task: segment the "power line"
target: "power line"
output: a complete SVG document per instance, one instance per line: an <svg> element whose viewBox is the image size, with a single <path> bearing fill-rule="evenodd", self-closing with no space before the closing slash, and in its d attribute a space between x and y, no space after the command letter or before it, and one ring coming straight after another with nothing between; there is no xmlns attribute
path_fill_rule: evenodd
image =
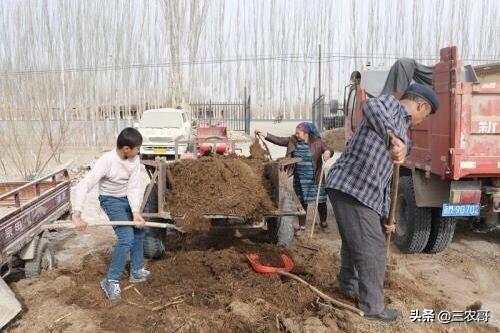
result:
<svg viewBox="0 0 500 333"><path fill-rule="evenodd" d="M249 56L245 57L239 56L225 58L203 59L193 61L185 60L174 62L167 62L136 64L113 65L89 67L73 67L62 69L37 69L18 71L4 71L0 73L0 77L15 76L30 74L53 74L70 73L89 72L112 71L132 69L147 69L178 66L201 65L210 65L226 63L262 61L283 61L295 63L314 64L318 64L317 54L292 54ZM411 56L401 56L378 54L359 54L355 55L349 54L331 53L327 53L322 56L323 62L327 63L358 59L367 59L394 60L407 57L412 58ZM494 62L499 61L492 56L488 56L479 59L472 56L461 61L487 62ZM438 57L425 56L412 59L420 61L439 61Z"/></svg>

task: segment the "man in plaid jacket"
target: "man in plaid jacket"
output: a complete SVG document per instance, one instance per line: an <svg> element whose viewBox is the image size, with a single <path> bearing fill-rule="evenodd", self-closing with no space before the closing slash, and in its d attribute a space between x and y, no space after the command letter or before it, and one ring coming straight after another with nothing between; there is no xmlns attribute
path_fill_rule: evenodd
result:
<svg viewBox="0 0 500 333"><path fill-rule="evenodd" d="M439 108L439 100L435 92L428 86L420 84L411 84L405 92L401 101L392 96L384 96L368 99L363 107L364 118L348 143L345 151L332 167L327 177L325 187L332 204L342 241L341 256L342 261L339 277L339 287L344 294L353 297L359 297L359 306L367 318L388 321L394 321L399 314L398 310L385 308L383 287L386 261L386 241L383 233L394 232L394 227L384 224L388 214L390 203L390 184L392 176L393 164L402 164L411 146L407 134L409 127L420 123Z"/></svg>

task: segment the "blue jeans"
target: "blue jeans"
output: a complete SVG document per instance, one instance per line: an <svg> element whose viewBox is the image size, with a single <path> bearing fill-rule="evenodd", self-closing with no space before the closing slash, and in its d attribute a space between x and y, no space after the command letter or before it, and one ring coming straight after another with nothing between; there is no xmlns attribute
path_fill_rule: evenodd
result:
<svg viewBox="0 0 500 333"><path fill-rule="evenodd" d="M136 228L132 226L113 226L117 239L111 261L107 276L108 280L120 281L121 277L126 265L127 257L130 252L130 266L131 270L140 270L143 266L143 247L145 232L145 228ZM116 197L100 195L99 200L101 206L111 221L132 221L133 217L131 209L129 205L127 197Z"/></svg>

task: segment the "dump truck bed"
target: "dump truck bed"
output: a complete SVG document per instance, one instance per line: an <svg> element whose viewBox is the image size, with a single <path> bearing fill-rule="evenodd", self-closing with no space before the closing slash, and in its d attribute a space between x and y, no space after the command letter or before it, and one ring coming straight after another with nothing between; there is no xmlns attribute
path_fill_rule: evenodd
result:
<svg viewBox="0 0 500 333"><path fill-rule="evenodd" d="M478 81L473 83L462 82L462 92L457 87L457 103L461 111L461 118L456 120L455 128L459 128L460 137L455 133L455 146L459 147L453 153L451 178L456 179L467 177L488 177L500 175L500 80L496 82L488 82L488 76L495 73L500 75L500 62L483 71L475 70Z"/></svg>
<svg viewBox="0 0 500 333"><path fill-rule="evenodd" d="M500 71L500 63L474 68L470 66L463 67L457 56L455 47L441 49L441 60L435 67L433 77L434 87L440 99L440 107L437 113L420 124L411 128L410 134L413 144L411 155L408 163L413 167L424 170L439 176L457 180L463 178L500 176L500 83L498 79Z"/></svg>
<svg viewBox="0 0 500 333"><path fill-rule="evenodd" d="M440 50L440 60L434 67L432 75L433 87L439 98L440 103L439 110L420 124L411 126L409 133L412 144L411 154L406 161L407 168L425 171L427 179L432 173L442 179L458 180L469 178L494 178L500 176L500 63L477 66L463 65L457 54L457 47L447 47ZM350 139L354 131L363 119L362 107L369 95L368 89L373 85L382 87L381 83L371 78L373 73L381 73L386 75L390 71L383 69L365 70L362 76L358 71L361 82L351 84L352 88L346 96L346 138ZM401 97L403 91L393 91L395 97Z"/></svg>

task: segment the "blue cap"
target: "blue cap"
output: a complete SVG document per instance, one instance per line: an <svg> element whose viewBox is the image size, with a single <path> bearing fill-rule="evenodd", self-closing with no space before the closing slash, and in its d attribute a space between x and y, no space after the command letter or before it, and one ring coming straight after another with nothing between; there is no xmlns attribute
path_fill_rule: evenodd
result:
<svg viewBox="0 0 500 333"><path fill-rule="evenodd" d="M411 94L419 97L425 100L431 107L431 113L435 113L439 107L439 98L435 92L430 86L417 83L413 83L405 91L404 95Z"/></svg>

